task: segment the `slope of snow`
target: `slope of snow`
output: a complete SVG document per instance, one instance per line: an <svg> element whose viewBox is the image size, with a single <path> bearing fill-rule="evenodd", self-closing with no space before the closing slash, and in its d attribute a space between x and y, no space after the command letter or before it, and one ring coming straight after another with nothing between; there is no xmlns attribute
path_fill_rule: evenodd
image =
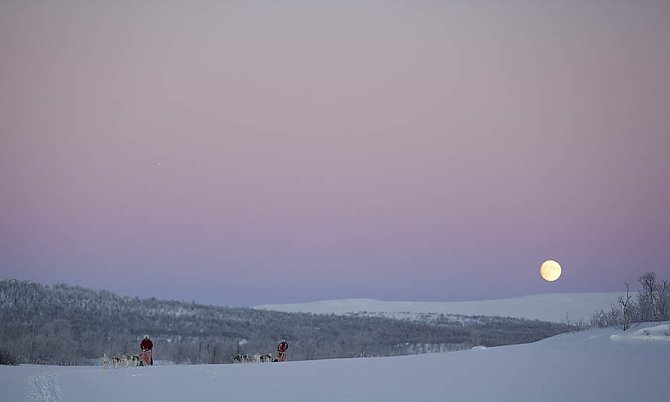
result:
<svg viewBox="0 0 670 402"><path fill-rule="evenodd" d="M668 378L668 362L670 358L670 323L643 324L626 332L614 329L601 329L561 335L531 344L469 350L449 353L383 358L369 358L257 364L177 366L162 366L109 369L98 367L60 367L27 365L15 367L0 366L0 388L3 401L158 401L167 402L190 401L253 401L272 400L277 402L354 401L376 402L439 401L505 401L524 402L579 401L628 402L632 401L665 402L670 396L670 382Z"/></svg>
<svg viewBox="0 0 670 402"><path fill-rule="evenodd" d="M480 301L450 302L393 302L368 299L355 299L331 300L298 304L287 304L265 305L254 307L260 309L288 312L301 312L319 314L336 314L340 315L364 313L368 315L381 315L393 318L412 318L421 314L465 315L470 316L482 315L534 319L552 322L563 322L568 318L572 323L581 320L588 323L592 314L602 309L608 312L621 293L557 293L526 296L516 298Z"/></svg>

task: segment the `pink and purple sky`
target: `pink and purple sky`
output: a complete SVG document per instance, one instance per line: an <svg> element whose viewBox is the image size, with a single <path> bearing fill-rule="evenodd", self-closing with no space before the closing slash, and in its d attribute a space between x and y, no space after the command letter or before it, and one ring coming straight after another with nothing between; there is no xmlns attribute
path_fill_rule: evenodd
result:
<svg viewBox="0 0 670 402"><path fill-rule="evenodd" d="M133 296L166 298L236 306L358 297L392 300L476 300L552 292L620 291L646 270L670 278L670 1L366 1L344 2L286 1L0 1L0 277L80 285ZM553 257L563 265L563 277L553 284L539 278L540 262Z"/></svg>

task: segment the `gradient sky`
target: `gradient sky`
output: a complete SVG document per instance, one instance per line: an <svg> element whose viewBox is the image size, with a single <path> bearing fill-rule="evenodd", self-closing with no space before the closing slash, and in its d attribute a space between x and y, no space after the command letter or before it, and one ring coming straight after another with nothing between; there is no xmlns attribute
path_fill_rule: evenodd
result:
<svg viewBox="0 0 670 402"><path fill-rule="evenodd" d="M236 306L355 297L391 300L474 300L553 292L619 291L649 269L670 280L670 1L335 1L6 1L0 1L0 277L101 288L132 296L168 298ZM539 265L550 257L563 264L563 276L554 284L540 280Z"/></svg>

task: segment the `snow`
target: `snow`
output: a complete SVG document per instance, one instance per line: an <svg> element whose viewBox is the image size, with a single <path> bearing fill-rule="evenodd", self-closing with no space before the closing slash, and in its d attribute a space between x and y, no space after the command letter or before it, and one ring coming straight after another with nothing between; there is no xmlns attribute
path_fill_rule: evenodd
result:
<svg viewBox="0 0 670 402"><path fill-rule="evenodd" d="M346 359L277 363L142 367L106 369L100 367L0 366L0 387L3 401L161 401L166 402L189 401L258 401L267 399L279 402L358 401L372 402L443 401L545 401L664 402L669 400L670 322L638 325L625 332L615 329L600 329L560 335L531 344L486 348L447 353L380 358Z"/></svg>
<svg viewBox="0 0 670 402"><path fill-rule="evenodd" d="M438 315L495 316L534 319L552 322L566 322L566 317L572 322L582 320L586 323L590 322L591 315L597 311L602 310L609 311L621 293L555 293L551 294L532 295L515 298L479 301L445 302L416 302L400 301L396 302L367 299L354 299L332 300L295 304L280 304L255 306L259 309L288 312L301 312L319 314L334 314L341 315L366 313L365 315L385 316L390 318L413 319L421 319L420 315Z"/></svg>

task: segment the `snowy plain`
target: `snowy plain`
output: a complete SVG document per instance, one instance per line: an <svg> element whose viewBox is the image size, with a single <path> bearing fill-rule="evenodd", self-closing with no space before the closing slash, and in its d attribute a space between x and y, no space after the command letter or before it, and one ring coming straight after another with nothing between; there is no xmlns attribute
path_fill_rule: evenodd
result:
<svg viewBox="0 0 670 402"><path fill-rule="evenodd" d="M193 401L259 401L270 400L280 402L357 401L366 402L481 401L537 402L542 401L667 402L670 398L670 322L641 324L625 332L611 328L563 334L530 344L488 348L478 347L465 351L395 357L346 359L273 363L209 365L180 365L107 369L100 367L63 367L28 365L0 367L0 400L9 402L18 401L155 401L170 402Z"/></svg>
<svg viewBox="0 0 670 402"><path fill-rule="evenodd" d="M371 299L352 299L330 300L307 303L262 305L254 307L259 309L288 312L299 312L319 314L335 314L340 315L359 314L404 319L418 319L422 316L439 314L450 315L483 316L494 316L533 319L559 323L568 320L574 323L581 320L588 324L593 313L600 310L608 311L622 293L606 292L604 293L560 293L533 295L514 298L478 301L440 302L383 301Z"/></svg>

